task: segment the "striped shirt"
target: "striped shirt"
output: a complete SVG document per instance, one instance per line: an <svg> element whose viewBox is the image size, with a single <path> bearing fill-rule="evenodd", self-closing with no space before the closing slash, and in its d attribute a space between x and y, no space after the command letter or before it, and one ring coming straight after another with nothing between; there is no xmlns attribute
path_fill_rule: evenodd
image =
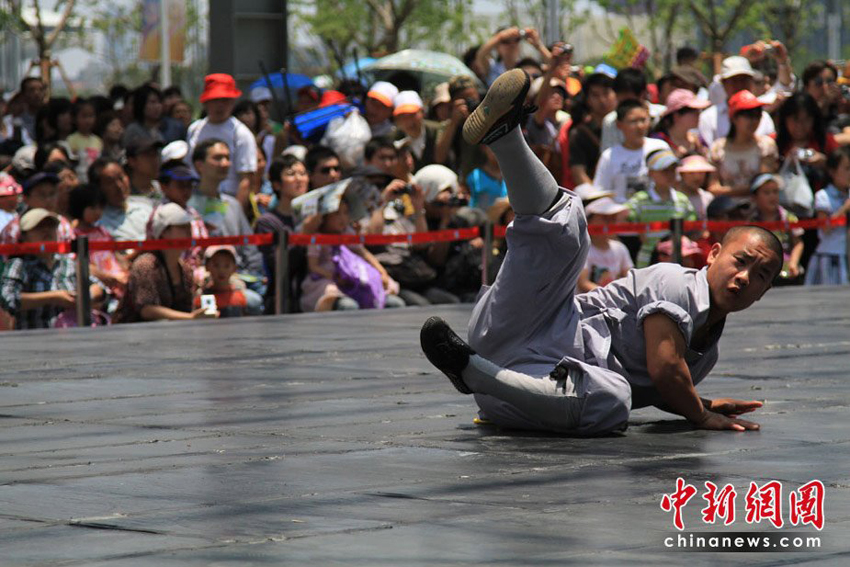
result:
<svg viewBox="0 0 850 567"><path fill-rule="evenodd" d="M681 218L688 221L697 220L697 215L687 196L676 190L670 189L670 200L665 200L660 197L653 186L645 191L639 191L628 200L626 204L629 210L628 222L665 222L675 218ZM652 253L658 241L669 234L669 230L644 233L644 240L637 256L636 267L641 268L650 265Z"/></svg>
<svg viewBox="0 0 850 567"><path fill-rule="evenodd" d="M34 256L24 256L11 258L5 265L0 286L0 305L16 319L16 329L25 329L50 328L53 320L64 310L56 305L44 305L24 311L21 310L21 294L63 290L73 292L76 287L76 277L75 262L67 255L56 254L52 268L48 267L41 258Z"/></svg>

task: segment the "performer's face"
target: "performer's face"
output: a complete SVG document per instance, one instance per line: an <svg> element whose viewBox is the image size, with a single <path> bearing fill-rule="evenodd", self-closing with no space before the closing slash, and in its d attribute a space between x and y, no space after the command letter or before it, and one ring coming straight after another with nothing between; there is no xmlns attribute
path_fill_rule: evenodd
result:
<svg viewBox="0 0 850 567"><path fill-rule="evenodd" d="M756 234L745 232L724 244L715 244L712 248L707 261L709 267L707 277L710 290L712 306L725 314L745 309L760 299L770 287L782 264L782 259L777 257L770 247Z"/></svg>

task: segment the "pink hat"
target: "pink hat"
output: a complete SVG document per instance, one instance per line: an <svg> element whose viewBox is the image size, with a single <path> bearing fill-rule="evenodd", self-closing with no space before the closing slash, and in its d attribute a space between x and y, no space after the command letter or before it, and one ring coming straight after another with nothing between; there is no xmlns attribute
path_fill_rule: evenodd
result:
<svg viewBox="0 0 850 567"><path fill-rule="evenodd" d="M716 168L708 162L706 158L700 155L692 155L684 158L680 161L680 165L677 169L677 173L711 173L716 171Z"/></svg>
<svg viewBox="0 0 850 567"><path fill-rule="evenodd" d="M0 172L0 197L20 195L22 192L22 186L16 182L12 176L4 172Z"/></svg>
<svg viewBox="0 0 850 567"><path fill-rule="evenodd" d="M700 247L686 236L682 236L681 247L682 257L686 257L703 253ZM673 244L671 240L666 240L658 243L656 247L659 253L668 256L672 256L672 248Z"/></svg>
<svg viewBox="0 0 850 567"><path fill-rule="evenodd" d="M711 105L710 101L699 99L692 91L685 89L674 89L668 96L666 103L666 109L662 116L667 116L684 108L688 108L698 110L704 109Z"/></svg>

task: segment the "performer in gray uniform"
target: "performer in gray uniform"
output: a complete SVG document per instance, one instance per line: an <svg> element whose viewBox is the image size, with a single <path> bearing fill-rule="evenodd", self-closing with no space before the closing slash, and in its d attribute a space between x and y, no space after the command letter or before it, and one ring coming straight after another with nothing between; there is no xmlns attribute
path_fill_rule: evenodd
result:
<svg viewBox="0 0 850 567"><path fill-rule="evenodd" d="M502 74L464 125L463 135L468 143L487 143L498 159L516 217L507 230L508 253L493 286L483 287L470 319L467 345L439 318L428 319L421 330L421 345L427 357L463 393L474 394L483 418L505 427L593 435L626 430L630 409L652 405L683 416L702 429L755 430L759 425L737 417L760 407L762 402L725 399L706 400L698 396L694 386L706 377L718 359L717 345L728 313L743 310L762 297L782 268L782 245L771 232L757 227L738 227L729 231L721 244L713 245L706 268L697 271L674 264L661 264L630 272L626 277L582 295L575 295L576 282L587 255L589 240L584 212L578 195L558 187L554 178L528 147L518 126L525 113L522 106L529 86L529 77L519 69Z"/></svg>

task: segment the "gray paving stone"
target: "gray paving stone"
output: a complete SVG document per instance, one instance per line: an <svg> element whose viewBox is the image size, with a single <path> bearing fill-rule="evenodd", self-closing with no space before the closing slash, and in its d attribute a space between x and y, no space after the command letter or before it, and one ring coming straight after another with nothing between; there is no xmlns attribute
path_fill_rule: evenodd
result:
<svg viewBox="0 0 850 567"><path fill-rule="evenodd" d="M340 314L309 315L3 334L0 352L0 551L3 565L436 565L459 564L530 565L713 565L729 561L744 565L848 565L850 557L846 534L850 525L850 453L848 359L850 352L850 289L775 289L749 311L729 317L716 370L700 387L702 395L765 399L765 407L751 416L763 426L759 433L696 432L682 420L652 408L634 412L626 434L590 440L474 426L475 405L435 372L418 350L418 328L427 316L438 313L464 334L470 306ZM787 492L816 477L826 483L826 521L820 550L777 553L698 553L666 550L663 539L676 534L670 515L659 508L662 494L673 492L678 475L703 491L703 482L731 483L738 493L738 522L730 527L703 525L699 495L685 507L686 532L774 530L743 522L744 496L750 482L781 481ZM805 525L794 530L813 536L816 531Z"/></svg>

